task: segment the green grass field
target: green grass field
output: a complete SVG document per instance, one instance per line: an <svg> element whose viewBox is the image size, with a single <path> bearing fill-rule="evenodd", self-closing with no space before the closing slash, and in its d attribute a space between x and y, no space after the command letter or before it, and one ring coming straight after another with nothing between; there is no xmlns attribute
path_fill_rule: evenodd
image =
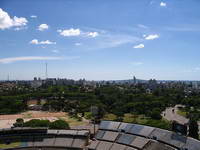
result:
<svg viewBox="0 0 200 150"><path fill-rule="evenodd" d="M0 147L1 149L10 148L15 148L20 146L20 142L12 142L14 143L6 144L0 143Z"/></svg>
<svg viewBox="0 0 200 150"><path fill-rule="evenodd" d="M128 113L126 114L125 114L123 118L123 122L132 123L144 125L151 126L159 128L168 129L166 130L171 130L171 123L168 121L163 119L159 120L155 120L150 118L151 117L147 117L143 115L136 115ZM102 119L106 120L115 121L117 118L117 116L113 114L106 114L104 118Z"/></svg>
<svg viewBox="0 0 200 150"><path fill-rule="evenodd" d="M187 112L183 110L179 109L178 108L177 114L179 114L181 116L186 117L187 116Z"/></svg>

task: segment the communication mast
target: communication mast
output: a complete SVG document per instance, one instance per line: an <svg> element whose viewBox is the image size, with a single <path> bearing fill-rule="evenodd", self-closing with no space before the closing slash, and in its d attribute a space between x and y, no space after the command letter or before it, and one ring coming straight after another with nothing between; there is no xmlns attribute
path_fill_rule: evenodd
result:
<svg viewBox="0 0 200 150"><path fill-rule="evenodd" d="M45 74L47 80L48 77L48 65L49 64L45 63L46 67L46 71Z"/></svg>

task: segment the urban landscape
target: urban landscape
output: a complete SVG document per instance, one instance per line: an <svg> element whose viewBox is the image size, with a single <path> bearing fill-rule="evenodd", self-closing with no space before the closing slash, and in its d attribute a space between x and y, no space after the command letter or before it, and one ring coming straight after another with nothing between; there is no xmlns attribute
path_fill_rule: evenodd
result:
<svg viewBox="0 0 200 150"><path fill-rule="evenodd" d="M172 1L162 0L116 0L59 0L55 1L51 0L36 1L30 0L0 0L0 132L0 150L200 150L200 63L199 59L200 19L200 1L194 0L176 0Z"/></svg>

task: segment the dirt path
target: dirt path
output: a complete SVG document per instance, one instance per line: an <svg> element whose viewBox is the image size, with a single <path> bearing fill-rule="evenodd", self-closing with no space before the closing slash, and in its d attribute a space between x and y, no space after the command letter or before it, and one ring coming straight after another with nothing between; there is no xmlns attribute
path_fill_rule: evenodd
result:
<svg viewBox="0 0 200 150"><path fill-rule="evenodd" d="M66 113L64 112L52 112L36 111L28 111L20 114L8 115L0 115L0 120L16 119L19 118L34 118L49 117L62 117L66 115Z"/></svg>

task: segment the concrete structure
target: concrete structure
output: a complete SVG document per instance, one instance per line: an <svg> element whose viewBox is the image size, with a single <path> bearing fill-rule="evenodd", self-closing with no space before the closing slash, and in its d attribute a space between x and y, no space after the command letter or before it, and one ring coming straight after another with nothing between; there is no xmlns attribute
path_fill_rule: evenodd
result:
<svg viewBox="0 0 200 150"><path fill-rule="evenodd" d="M44 128L20 128L6 129L0 130L0 149L2 148L10 150L16 149L23 150L27 149L28 150L200 150L200 141L194 139L189 137L182 136L176 133L169 131L152 127L135 124L126 123L109 121L102 121L96 134L95 139L90 139L90 132L87 130L51 130Z"/></svg>

